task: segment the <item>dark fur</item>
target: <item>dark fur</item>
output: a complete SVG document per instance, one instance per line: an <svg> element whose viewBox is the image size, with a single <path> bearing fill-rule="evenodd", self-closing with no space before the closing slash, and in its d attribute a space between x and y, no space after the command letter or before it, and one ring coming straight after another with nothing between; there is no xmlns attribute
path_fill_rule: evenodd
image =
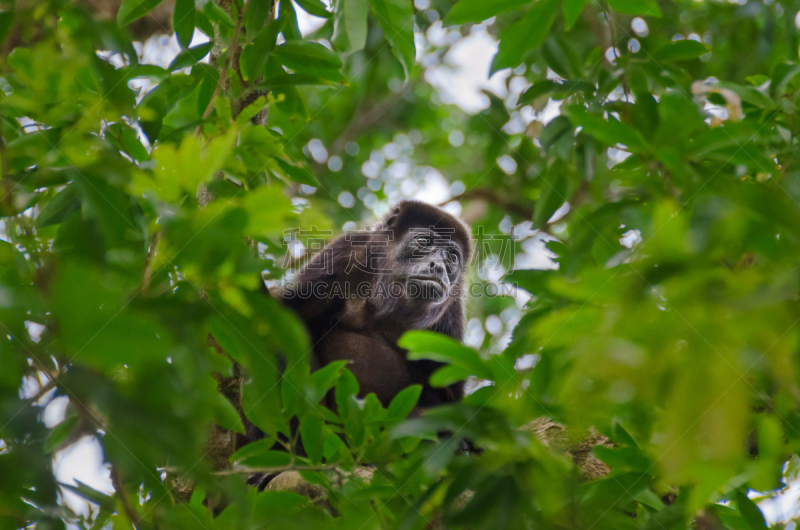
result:
<svg viewBox="0 0 800 530"><path fill-rule="evenodd" d="M433 361L408 361L406 351L397 345L398 339L407 331L416 329L437 331L461 341L464 333L464 267L471 255L470 233L462 222L437 207L417 201L403 201L395 206L379 225L372 230L342 236L327 246L309 262L285 288L272 294L280 297L286 306L292 308L307 325L313 345L312 370L337 360L349 360L348 367L359 381L361 397L374 392L385 407L402 390L413 383L424 386L417 408L424 408L460 400L463 395L463 381L446 388L434 388L429 385L429 376L442 365ZM419 277L438 278L447 296L437 296L435 300L409 297L407 289L400 297L385 296L390 285L403 283L408 275L416 276L410 283L419 282ZM334 295L340 293L358 294L358 285L370 285L374 296L350 298ZM432 227L436 236L428 246L422 244L415 229L428 229ZM456 250L460 255L460 263L456 268L448 258ZM355 262L367 265L366 270L348 269L348 265ZM300 296L310 288L325 296ZM329 397L325 405L335 410L335 401ZM427 287L426 293L440 293L435 287ZM251 440L262 437L248 433Z"/></svg>
<svg viewBox="0 0 800 530"><path fill-rule="evenodd" d="M428 385L428 378L441 364L430 361L406 361L404 351L396 342L407 330L424 329L437 331L461 341L464 333L464 282L463 265L468 262L470 254L470 235L465 225L451 215L434 206L414 201L403 201L394 208L381 224L371 231L342 236L317 254L280 295L285 304L295 310L308 326L314 346L314 360L319 367L335 360L350 360L349 368L359 381L362 396L374 392L385 406L402 389L412 384L422 384L424 389L418 406L426 407L461 399L464 384L456 384L446 389L434 389ZM384 296L392 282L408 268L408 238L413 236L411 229L426 229L433 226L437 234L454 242L461 254L460 266L449 296L441 304L432 304L422 300L413 302L405 297ZM371 284L374 296L366 298L346 298L335 295L323 297L301 297L297 294L310 286L330 294L339 292L357 294L358 285ZM369 265L367 273L357 268L347 271L348 264L356 262ZM413 266L420 267L423 260L416 256ZM393 272L371 272L376 269L388 269Z"/></svg>

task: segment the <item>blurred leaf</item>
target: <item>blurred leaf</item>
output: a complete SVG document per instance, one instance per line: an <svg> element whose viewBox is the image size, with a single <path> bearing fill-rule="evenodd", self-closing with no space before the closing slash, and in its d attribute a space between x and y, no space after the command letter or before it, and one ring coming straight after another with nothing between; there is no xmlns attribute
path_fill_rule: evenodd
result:
<svg viewBox="0 0 800 530"><path fill-rule="evenodd" d="M272 22L258 32L251 42L244 45L240 56L240 69L242 76L245 81L251 81L258 80L262 73L268 60L275 49L278 36L283 26L283 20L279 20Z"/></svg>
<svg viewBox="0 0 800 530"><path fill-rule="evenodd" d="M317 17L325 18L329 18L333 15L325 7L325 5L319 0L296 0L297 4L304 10L310 14Z"/></svg>
<svg viewBox="0 0 800 530"><path fill-rule="evenodd" d="M490 70L490 74L507 67L515 67L521 63L527 51L537 47L541 44L550 28L557 12L558 4L557 0L537 0L531 9L520 19L501 33L498 51L493 60Z"/></svg>
<svg viewBox="0 0 800 530"><path fill-rule="evenodd" d="M565 29L568 30L572 28L583 10L587 0L565 0L562 7L565 21Z"/></svg>
<svg viewBox="0 0 800 530"><path fill-rule="evenodd" d="M414 21L412 4L405 0L368 0L370 6L382 29L387 40L391 44L392 51L403 67L406 79L410 78L410 70L414 63L415 53L413 30Z"/></svg>
<svg viewBox="0 0 800 530"><path fill-rule="evenodd" d="M709 47L702 43L692 40L686 39L672 42L659 49L653 56L654 60L659 61L674 61L694 59L699 57L709 51Z"/></svg>
<svg viewBox="0 0 800 530"><path fill-rule="evenodd" d="M160 4L162 0L123 0L117 13L117 24L121 27L127 26L134 21L146 15L151 10Z"/></svg>
<svg viewBox="0 0 800 530"><path fill-rule="evenodd" d="M607 120L597 115L588 113L582 108L575 106L571 106L567 110L569 116L572 122L576 125L582 127L584 133L589 134L607 145L613 146L619 143L625 145L631 152L637 152L646 149L646 142L640 133L628 125L610 117Z"/></svg>
<svg viewBox="0 0 800 530"><path fill-rule="evenodd" d="M293 164L284 160L278 159L276 161L282 172L285 175L296 182L315 187L321 185L320 184L315 175L306 167Z"/></svg>
<svg viewBox="0 0 800 530"><path fill-rule="evenodd" d="M135 131L126 124L117 122L108 126L106 130L106 138L113 143L115 147L124 152L136 161L141 162L149 159L149 154L139 140Z"/></svg>
<svg viewBox="0 0 800 530"><path fill-rule="evenodd" d="M398 342L400 346L408 350L408 358L412 360L428 359L449 363L470 370L472 374L480 378L489 378L493 376L477 352L444 335L428 331L409 331L404 334Z"/></svg>
<svg viewBox="0 0 800 530"><path fill-rule="evenodd" d="M0 12L0 43L5 40L9 30L12 26L14 22L14 13L6 11L7 12Z"/></svg>
<svg viewBox="0 0 800 530"><path fill-rule="evenodd" d="M62 222L68 215L81 207L81 202L76 184L70 184L60 191L49 201L46 204L37 218L36 222L37 226L43 227Z"/></svg>
<svg viewBox="0 0 800 530"><path fill-rule="evenodd" d="M75 479L77 486L75 486L63 483L59 483L59 486L93 503L106 509L115 509L115 503L113 497L99 491Z"/></svg>
<svg viewBox="0 0 800 530"><path fill-rule="evenodd" d="M273 53L282 64L296 72L315 76L334 81L344 80L340 72L342 64L337 54L318 43L292 40L288 41L274 49Z"/></svg>
<svg viewBox="0 0 800 530"><path fill-rule="evenodd" d="M214 393L214 406L213 410L215 420L219 426L227 430L242 434L246 433L239 413L225 396L219 393Z"/></svg>
<svg viewBox="0 0 800 530"><path fill-rule="evenodd" d="M657 2L653 0L608 0L608 3L611 8L620 13L631 15L649 16L656 17L661 17L662 15Z"/></svg>
<svg viewBox="0 0 800 530"><path fill-rule="evenodd" d="M252 42L257 36L262 34L264 27L266 26L270 16L270 10L275 7L272 2L264 1L255 1L248 4L247 11L244 17L244 24L245 34L247 42Z"/></svg>
<svg viewBox="0 0 800 530"><path fill-rule="evenodd" d="M543 227L553 215L569 198L569 182L565 175L555 172L549 172L541 177L543 184L537 201L535 206L533 219L535 227Z"/></svg>
<svg viewBox="0 0 800 530"><path fill-rule="evenodd" d="M363 49L366 43L367 31L367 25L368 3L361 0L338 0L335 2L333 34L331 38L331 42L336 49L345 52L351 52Z"/></svg>
<svg viewBox="0 0 800 530"><path fill-rule="evenodd" d="M44 446L44 451L47 453L51 453L60 447L60 445L66 441L74 429L78 424L80 420L79 416L75 415L67 417L53 429L46 439Z"/></svg>
<svg viewBox="0 0 800 530"><path fill-rule="evenodd" d="M193 65L208 55L213 47L213 41L193 47L186 49L180 53L173 59L168 68L169 71L176 71Z"/></svg>
<svg viewBox="0 0 800 530"><path fill-rule="evenodd" d="M203 12L211 22L221 25L229 29L235 29L235 24L229 13L228 13L213 1L209 1L204 4ZM213 32L209 36L209 37L213 36Z"/></svg>
<svg viewBox="0 0 800 530"><path fill-rule="evenodd" d="M395 419L405 418L415 407L422 391L422 385L412 385L399 392L392 400L388 408L388 417Z"/></svg>
<svg viewBox="0 0 800 530"><path fill-rule="evenodd" d="M173 13L173 28L179 43L184 50L188 49L193 36L195 25L195 5L194 0L176 0Z"/></svg>
<svg viewBox="0 0 800 530"><path fill-rule="evenodd" d="M567 40L563 39L550 37L545 40L542 49L542 54L550 68L565 79L581 79L583 76L581 61L577 54ZM569 85L568 81L560 88L567 89ZM572 88L576 90L586 85L579 85ZM591 86L591 92L595 89Z"/></svg>
<svg viewBox="0 0 800 530"><path fill-rule="evenodd" d="M533 0L501 0L493 2L486 2L479 0L459 0L450 10L447 14L444 21L444 25L461 24L468 22L472 22L476 23L481 22L509 10L521 7L531 2Z"/></svg>
<svg viewBox="0 0 800 530"><path fill-rule="evenodd" d="M323 455L323 444L324 440L323 431L323 422L319 417L307 415L300 421L300 432L304 448L311 462L315 464L321 462Z"/></svg>
<svg viewBox="0 0 800 530"><path fill-rule="evenodd" d="M764 517L760 510L752 500L741 490L737 490L735 496L737 506L742 516L749 528L753 530L763 528L768 528Z"/></svg>

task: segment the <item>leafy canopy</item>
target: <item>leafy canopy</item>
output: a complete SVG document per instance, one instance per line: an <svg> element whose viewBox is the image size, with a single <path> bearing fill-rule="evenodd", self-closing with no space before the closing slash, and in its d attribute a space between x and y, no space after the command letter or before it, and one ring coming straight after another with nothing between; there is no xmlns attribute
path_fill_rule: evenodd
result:
<svg viewBox="0 0 800 530"><path fill-rule="evenodd" d="M776 1L532 0L336 0L331 8L316 0L226 2L175 0L172 19L180 52L163 62L131 37L135 25L152 16L160 0L123 0L113 21L75 0L45 0L0 4L0 171L0 331L0 528L136 528L376 527L424 528L437 521L451 527L758 528L766 525L754 494L773 498L797 474L800 443L799 329L800 175L795 118L800 87L796 3ZM299 263L284 242L297 233L311 250L317 233L337 233L385 211L391 202L420 189L436 190L475 227L474 293L497 293L498 285L515 285L519 296L470 296L468 346L428 332L410 332L401 342L412 358L447 362L432 380L437 386L475 375L483 384L462 402L407 420L421 389L411 386L384 409L373 395L358 400L358 383L341 362L310 373L308 336L297 319L259 291L258 274L276 281ZM215 378L235 375L234 361L246 374L240 403L248 418L268 435L230 457L240 467L301 470L303 478L326 489L330 508L290 492L257 492L206 459L210 423L241 433L242 421ZM471 114L448 102L441 79L459 48L487 36L499 42L489 70L506 84L506 94L482 93L483 110ZM596 429L614 443L593 450L610 474L587 482L569 457L553 452L519 427L542 415L564 424L574 442ZM112 479L104 490L55 480L53 456L88 437L99 442ZM271 449L295 416L307 457ZM179 504L164 471L195 484L190 502ZM322 19L322 27L303 37L298 8ZM376 466L371 482L341 475L364 462ZM485 449L480 457L456 451L462 437ZM88 512L63 502L67 492L90 501ZM336 396L337 413L318 405L329 390Z"/></svg>

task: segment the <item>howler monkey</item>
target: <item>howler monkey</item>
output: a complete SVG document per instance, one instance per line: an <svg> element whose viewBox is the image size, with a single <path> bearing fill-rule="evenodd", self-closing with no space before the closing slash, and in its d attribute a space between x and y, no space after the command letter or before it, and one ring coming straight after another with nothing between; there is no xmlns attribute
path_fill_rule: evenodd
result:
<svg viewBox="0 0 800 530"><path fill-rule="evenodd" d="M374 392L385 407L403 389L413 384L423 385L418 409L460 400L463 394L463 381L444 388L432 388L428 378L442 364L431 360L410 361L406 357L406 351L397 344L398 339L408 330L433 330L462 341L464 329L465 265L469 259L471 250L469 229L457 218L435 206L407 199L395 205L380 224L371 230L346 233L317 253L285 288L270 293L296 312L308 328L313 346L311 365L312 371L337 360L349 360L347 367L359 382L360 398ZM264 436L250 424L247 436L251 440ZM335 410L335 401L326 397L325 405Z"/></svg>
<svg viewBox="0 0 800 530"><path fill-rule="evenodd" d="M470 258L470 234L466 226L457 218L435 206L408 199L397 204L376 228L371 230L345 234L326 247L312 259L282 291L280 296L285 305L295 310L308 327L314 347L312 369L339 360L349 360L348 368L359 382L361 397L374 392L385 407L402 389L414 383L424 386L418 405L422 408L459 400L463 393L463 382L441 389L431 387L427 379L441 364L431 361L409 361L396 341L408 330L433 330L462 341L464 329L464 265Z"/></svg>

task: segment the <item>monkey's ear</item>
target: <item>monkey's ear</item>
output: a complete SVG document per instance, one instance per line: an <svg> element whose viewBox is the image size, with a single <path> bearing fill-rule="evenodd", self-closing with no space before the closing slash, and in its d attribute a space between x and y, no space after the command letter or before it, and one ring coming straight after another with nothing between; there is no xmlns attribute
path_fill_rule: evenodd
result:
<svg viewBox="0 0 800 530"><path fill-rule="evenodd" d="M394 228L398 221L399 216L401 209L398 205L392 209L390 214L385 218L383 224L383 228L390 229Z"/></svg>

